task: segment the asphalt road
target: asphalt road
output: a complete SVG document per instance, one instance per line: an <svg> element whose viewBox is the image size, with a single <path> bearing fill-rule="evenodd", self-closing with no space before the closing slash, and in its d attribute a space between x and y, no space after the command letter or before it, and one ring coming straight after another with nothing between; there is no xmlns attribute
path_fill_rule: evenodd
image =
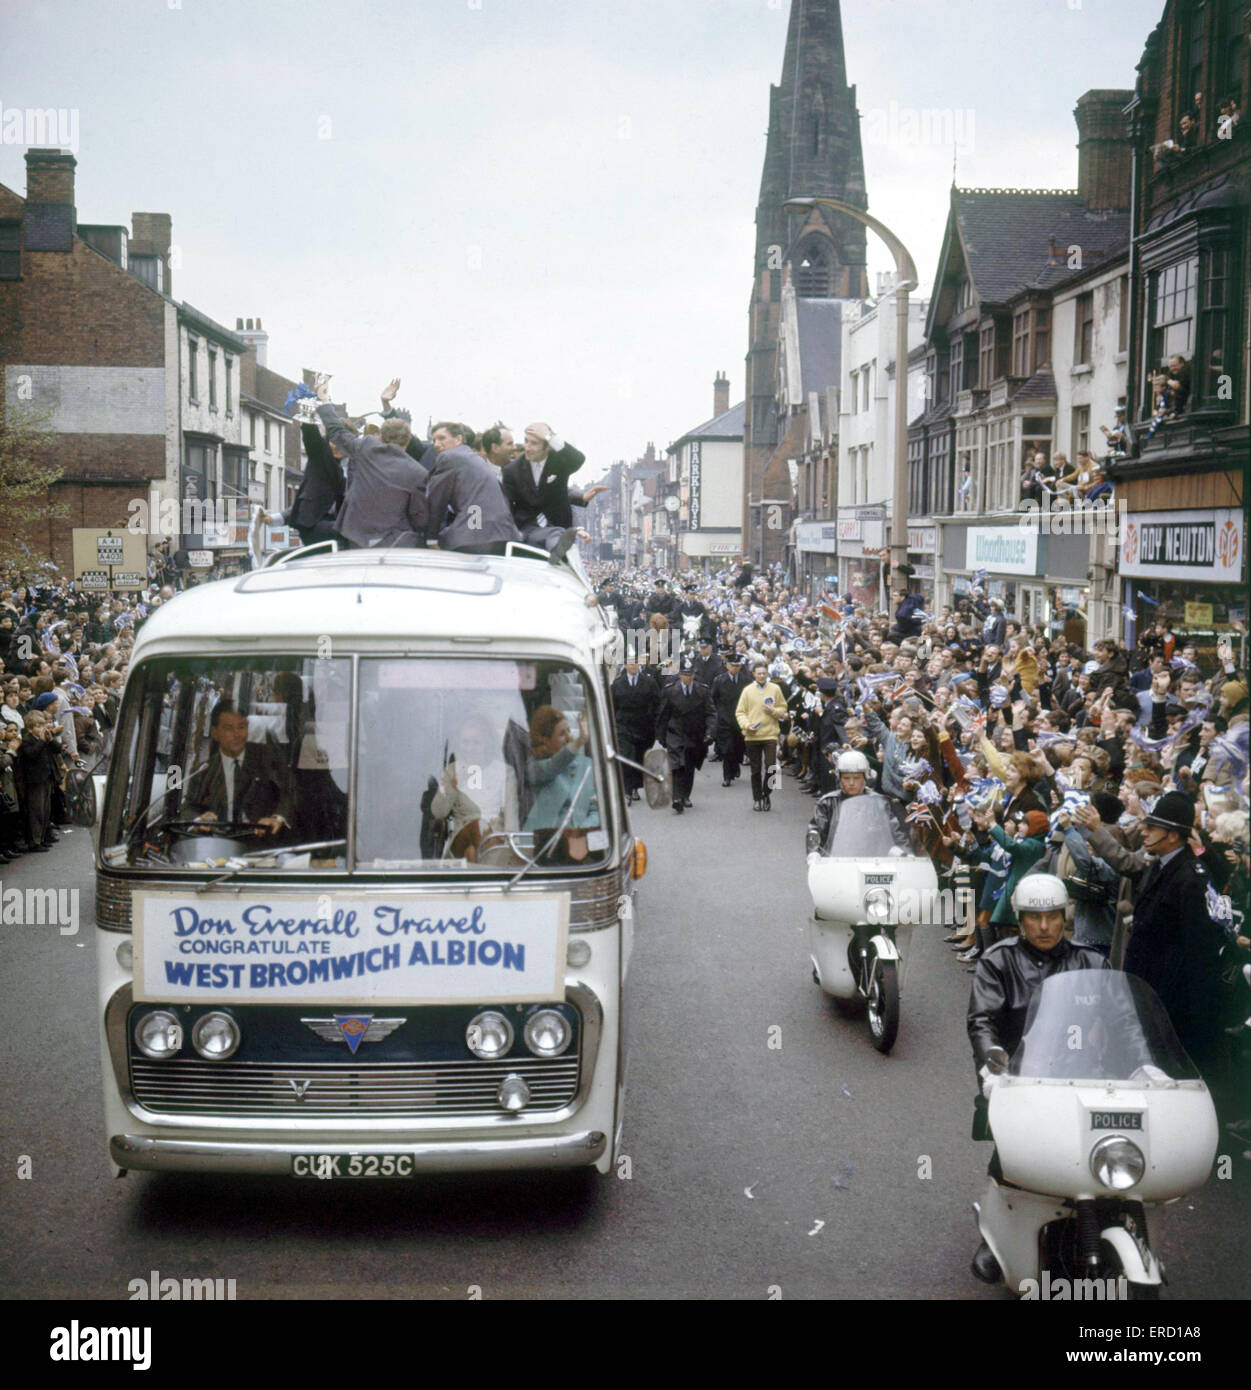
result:
<svg viewBox="0 0 1251 1390"><path fill-rule="evenodd" d="M129 1280L161 1276L234 1279L239 1300L313 1297L430 1298L489 1298L971 1299L1008 1302L1008 1294L976 1284L967 1269L977 1239L970 1204L980 1191L989 1147L969 1140L973 1076L963 1020L969 978L933 931L916 931L899 1039L890 1058L872 1049L865 1022L841 1018L812 981L806 956L803 830L812 805L787 776L770 815L753 814L746 782L723 791L717 764L697 777L693 809L681 817L637 807L636 828L649 847L650 867L642 886L632 987L632 1040L624 1145L631 1176L564 1175L333 1184L137 1174L115 1181L107 1168L96 1041L90 832L77 830L49 855L23 858L0 875L4 887L51 886L81 890L81 931L73 938L46 927L0 926L3 1027L0 1032L4 1150L0 1158L0 1294L7 1298L127 1298ZM1248 1220L1251 1163L1226 1142L1232 1176L1150 1216L1152 1243L1169 1267L1167 1298L1245 1298L1251 1295ZM21 1155L30 1157L30 1178L18 1177Z"/></svg>

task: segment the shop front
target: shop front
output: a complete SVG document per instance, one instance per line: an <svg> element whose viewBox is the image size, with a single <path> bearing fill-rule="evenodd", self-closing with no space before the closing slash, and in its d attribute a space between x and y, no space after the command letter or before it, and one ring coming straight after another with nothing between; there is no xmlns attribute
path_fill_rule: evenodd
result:
<svg viewBox="0 0 1251 1390"><path fill-rule="evenodd" d="M794 529L797 582L806 592L814 581L822 582L828 577L834 577L837 585L837 523L831 520L797 522Z"/></svg>
<svg viewBox="0 0 1251 1390"><path fill-rule="evenodd" d="M840 508L837 524L840 587L843 594L850 594L855 604L873 612L885 611L888 601L889 551L887 547L885 507L876 503L849 508Z"/></svg>
<svg viewBox="0 0 1251 1390"><path fill-rule="evenodd" d="M704 529L693 531L683 531L681 535L681 565L684 570L690 568L707 574L718 569L728 561L742 558L741 529Z"/></svg>
<svg viewBox="0 0 1251 1390"><path fill-rule="evenodd" d="M941 571L937 579L936 604L953 607L976 585L987 599L998 598L1003 602L1006 615L1084 647L1093 639L1090 610L1091 593L1088 575L1092 548L1101 538L1086 535L1048 534L1035 527L1012 524L977 526L945 523L941 529Z"/></svg>
<svg viewBox="0 0 1251 1390"><path fill-rule="evenodd" d="M1176 638L1178 651L1186 641L1194 641L1203 670L1215 669L1217 642L1233 639L1237 659L1245 660L1243 631L1247 618L1247 588L1245 576L1245 514L1237 508L1219 508L1214 510L1129 512L1126 516L1120 556L1127 644L1133 644L1158 618L1167 621Z"/></svg>
<svg viewBox="0 0 1251 1390"><path fill-rule="evenodd" d="M937 529L934 525L910 523L908 527L907 562L912 570L908 585L909 591L921 593L925 598L928 606L932 608L935 594L936 570Z"/></svg>

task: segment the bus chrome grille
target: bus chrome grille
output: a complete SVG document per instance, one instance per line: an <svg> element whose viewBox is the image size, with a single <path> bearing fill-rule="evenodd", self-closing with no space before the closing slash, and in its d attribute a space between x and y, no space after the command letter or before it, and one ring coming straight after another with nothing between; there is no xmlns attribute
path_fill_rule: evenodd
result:
<svg viewBox="0 0 1251 1390"><path fill-rule="evenodd" d="M301 1118L378 1117L400 1120L433 1116L495 1116L503 1113L496 1096L501 1082L512 1073L523 1078L532 1095L524 1113L557 1112L572 1103L578 1088L580 1062L576 1053L554 1058L516 1058L497 1061L362 1064L354 1061L311 1065L221 1062L177 1058L158 1063L139 1057L131 1057L132 1094L139 1106L156 1113L221 1117L282 1116Z"/></svg>

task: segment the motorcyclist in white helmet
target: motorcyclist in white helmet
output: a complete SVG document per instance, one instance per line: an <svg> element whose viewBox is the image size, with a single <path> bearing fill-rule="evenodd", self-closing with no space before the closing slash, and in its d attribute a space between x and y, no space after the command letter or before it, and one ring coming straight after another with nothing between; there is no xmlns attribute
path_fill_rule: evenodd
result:
<svg viewBox="0 0 1251 1390"><path fill-rule="evenodd" d="M867 787L870 765L864 754L854 749L844 749L838 756L835 766L839 781L838 789L821 796L817 801L807 830L806 845L809 862L825 852L830 842L831 832L843 801L862 796L878 798L881 794ZM910 835L900 816L898 804L888 798L880 798L887 802L887 809L897 829L896 843L902 846L910 844Z"/></svg>
<svg viewBox="0 0 1251 1390"><path fill-rule="evenodd" d="M1020 879L1011 899L1020 927L1020 935L999 941L982 954L974 973L966 1021L979 1081L972 1132L973 1139L992 1139L987 1118L989 1096L1022 1038L1029 1002L1044 980L1063 971L1109 969L1108 959L1092 948L1073 944L1064 934L1069 897L1064 881L1054 875L1034 872ZM998 1282L1002 1273L984 1241L973 1258L972 1271L976 1278L991 1283ZM996 1153L990 1163L991 1177L1000 1178Z"/></svg>

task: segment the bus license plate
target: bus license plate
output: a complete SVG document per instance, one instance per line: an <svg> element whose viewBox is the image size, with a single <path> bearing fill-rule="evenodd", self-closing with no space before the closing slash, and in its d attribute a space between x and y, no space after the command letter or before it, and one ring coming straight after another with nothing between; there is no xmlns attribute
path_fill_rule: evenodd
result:
<svg viewBox="0 0 1251 1390"><path fill-rule="evenodd" d="M412 1154L341 1154L316 1153L291 1156L291 1176L322 1179L381 1178L411 1178L416 1170Z"/></svg>

